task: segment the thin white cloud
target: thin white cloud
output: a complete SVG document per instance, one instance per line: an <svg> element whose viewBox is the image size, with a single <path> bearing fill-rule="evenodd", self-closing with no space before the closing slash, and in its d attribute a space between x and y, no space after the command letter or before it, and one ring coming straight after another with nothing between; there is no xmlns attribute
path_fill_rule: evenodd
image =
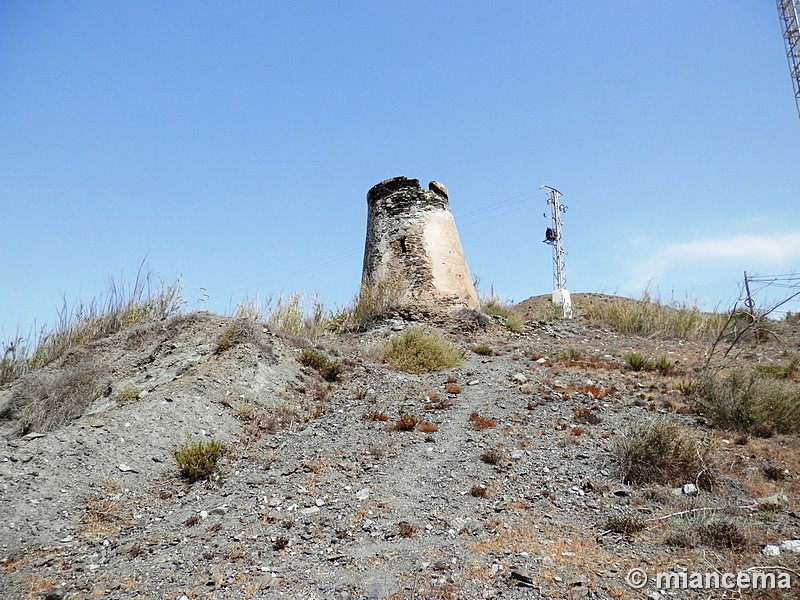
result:
<svg viewBox="0 0 800 600"><path fill-rule="evenodd" d="M774 234L736 235L660 245L653 244L649 252L640 252L639 257L627 263L627 276L622 288L629 293L634 294L646 288L657 288L661 290L677 290L679 294L684 290L697 294L694 288L701 287L709 291L703 293L714 301L725 300L734 292L736 283L743 271L754 272L783 272L796 271L800 265L800 231L786 231Z"/></svg>
<svg viewBox="0 0 800 600"><path fill-rule="evenodd" d="M790 232L774 235L743 235L681 243L669 244L658 253L663 262L672 262L676 260L702 261L707 260L730 259L744 260L757 265L777 265L800 259L800 232Z"/></svg>

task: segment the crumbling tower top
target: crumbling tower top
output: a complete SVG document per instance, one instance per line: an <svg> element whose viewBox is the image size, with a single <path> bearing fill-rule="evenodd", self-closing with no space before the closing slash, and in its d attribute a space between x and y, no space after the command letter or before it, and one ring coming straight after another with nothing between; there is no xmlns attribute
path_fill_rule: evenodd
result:
<svg viewBox="0 0 800 600"><path fill-rule="evenodd" d="M479 309L479 303L466 262L454 220L450 211L447 187L438 182L431 182L426 191L421 188L418 180L395 176L372 187L367 194L368 213L367 230L362 277L362 285L374 286L383 281L401 281L405 303L423 305L428 308L446 309L464 307Z"/></svg>

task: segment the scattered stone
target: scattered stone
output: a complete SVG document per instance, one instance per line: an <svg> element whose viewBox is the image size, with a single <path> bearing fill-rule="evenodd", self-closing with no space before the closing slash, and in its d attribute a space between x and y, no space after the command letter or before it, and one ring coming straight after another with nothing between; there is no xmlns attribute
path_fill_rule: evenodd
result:
<svg viewBox="0 0 800 600"><path fill-rule="evenodd" d="M780 550L785 552L800 553L800 539L796 539L792 540L787 540L783 541L780 545Z"/></svg>
<svg viewBox="0 0 800 600"><path fill-rule="evenodd" d="M363 501L368 499L370 495L370 490L369 486L364 488L360 489L356 492L356 498Z"/></svg>
<svg viewBox="0 0 800 600"><path fill-rule="evenodd" d="M523 384L527 382L527 377L522 373L517 372L519 373L514 374L512 378L514 381L520 384Z"/></svg>
<svg viewBox="0 0 800 600"><path fill-rule="evenodd" d="M137 473L139 472L126 464L122 463L118 465L118 469L123 472L128 472Z"/></svg>
<svg viewBox="0 0 800 600"><path fill-rule="evenodd" d="M533 578L529 575L527 571L517 568L510 571L510 576L517 586L530 588L534 587L533 582Z"/></svg>
<svg viewBox="0 0 800 600"><path fill-rule="evenodd" d="M755 500L756 504L762 507L768 507L772 506L777 507L783 507L787 505L788 499L786 495L782 492L778 492L769 496L762 497Z"/></svg>
<svg viewBox="0 0 800 600"><path fill-rule="evenodd" d="M691 483L687 483L682 486L682 493L687 496L694 496L699 493L699 489L695 484Z"/></svg>
<svg viewBox="0 0 800 600"><path fill-rule="evenodd" d="M766 556L779 556L781 551L780 546L774 545L765 545L762 549L762 554Z"/></svg>

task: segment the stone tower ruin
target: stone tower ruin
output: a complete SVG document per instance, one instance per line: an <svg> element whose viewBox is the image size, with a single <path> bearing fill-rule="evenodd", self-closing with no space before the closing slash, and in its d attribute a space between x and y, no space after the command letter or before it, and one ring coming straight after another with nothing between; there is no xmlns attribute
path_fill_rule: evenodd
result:
<svg viewBox="0 0 800 600"><path fill-rule="evenodd" d="M368 212L367 229L362 278L362 285L373 286L385 281L398 282L404 292L403 303L423 306L430 309L479 308L479 302L466 262L453 216L449 207L447 187L438 182L430 182L428 190L422 190L418 180L400 176L386 180L372 187L367 194Z"/></svg>

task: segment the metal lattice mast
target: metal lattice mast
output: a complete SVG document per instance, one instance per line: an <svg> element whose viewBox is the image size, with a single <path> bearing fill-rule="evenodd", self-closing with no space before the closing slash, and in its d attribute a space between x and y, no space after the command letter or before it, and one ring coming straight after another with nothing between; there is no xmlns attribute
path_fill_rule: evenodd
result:
<svg viewBox="0 0 800 600"><path fill-rule="evenodd" d="M797 0L777 0L777 5L781 21L782 29L789 65L798 113L800 117L800 32L799 28L800 20L798 16L798 5Z"/></svg>
<svg viewBox="0 0 800 600"><path fill-rule="evenodd" d="M567 207L559 203L562 194L554 188L542 185L540 189L547 189L549 196L547 203L551 206L552 210L551 219L553 224L553 228L547 228L544 242L553 247L553 282L555 290L562 290L566 289L565 257L567 254L563 247L562 240L562 231L561 214L566 211Z"/></svg>

